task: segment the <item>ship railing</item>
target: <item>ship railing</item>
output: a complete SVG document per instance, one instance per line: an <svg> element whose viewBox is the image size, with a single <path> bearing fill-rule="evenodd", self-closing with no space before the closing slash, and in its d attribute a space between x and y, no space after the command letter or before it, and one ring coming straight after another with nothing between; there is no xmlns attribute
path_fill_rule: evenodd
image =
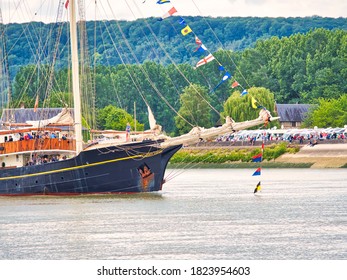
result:
<svg viewBox="0 0 347 280"><path fill-rule="evenodd" d="M27 140L15 141L0 143L0 154L4 154L19 153L29 151L50 150L54 150L75 151L75 139L66 139L66 140L55 138L51 139L35 139Z"/></svg>

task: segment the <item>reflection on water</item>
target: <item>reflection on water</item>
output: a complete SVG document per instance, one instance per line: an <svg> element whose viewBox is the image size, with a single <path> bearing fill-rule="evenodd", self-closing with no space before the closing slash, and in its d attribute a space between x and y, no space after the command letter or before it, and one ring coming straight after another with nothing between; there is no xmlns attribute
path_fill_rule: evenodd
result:
<svg viewBox="0 0 347 280"><path fill-rule="evenodd" d="M347 189L344 184L347 180L347 172L342 169L321 170L301 169L265 169L261 177L263 190L261 196L253 196L253 190L260 177L251 177L254 170L242 169L196 169L183 172L179 170L167 170L170 178L176 173L180 175L164 185L164 190L159 193L116 195L95 195L64 197L47 196L27 197L0 197L0 259L347 259Z"/></svg>

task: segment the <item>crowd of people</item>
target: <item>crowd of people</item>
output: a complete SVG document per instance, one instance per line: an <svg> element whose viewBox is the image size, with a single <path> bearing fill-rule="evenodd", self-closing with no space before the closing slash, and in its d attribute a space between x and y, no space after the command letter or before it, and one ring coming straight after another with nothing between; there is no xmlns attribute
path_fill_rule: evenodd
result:
<svg viewBox="0 0 347 280"><path fill-rule="evenodd" d="M60 161L68 159L66 155L41 155L33 154L26 164L26 166L29 166L43 164L47 163Z"/></svg>
<svg viewBox="0 0 347 280"><path fill-rule="evenodd" d="M342 129L338 131L313 131L315 130L307 131L303 130L303 131L298 130L284 133L281 134L270 131L258 131L246 130L231 134L224 135L216 139L216 142L234 142L239 141L249 143L250 145L254 145L256 141L263 141L261 140L270 141L287 141L291 143L297 142L295 143L303 144L307 142L312 145L313 144L317 144L318 140L322 140L347 139L347 132Z"/></svg>
<svg viewBox="0 0 347 280"><path fill-rule="evenodd" d="M53 131L51 132L45 131L47 132L42 132L38 131L40 132L36 132L30 133L31 132L12 134L14 135L9 135L4 137L4 142L25 141L36 139L44 140L45 139L58 139L67 140L69 135L65 134L61 135L61 136L57 133ZM43 164L51 162L55 162L68 159L66 155L55 154L47 155L40 155L36 153L29 157L31 158L25 160L25 165L28 166Z"/></svg>
<svg viewBox="0 0 347 280"><path fill-rule="evenodd" d="M32 133L26 132L28 133L18 133L18 135L17 139L14 139L12 135L6 136L5 135L4 141L6 142L21 141L36 139L54 139L59 138L59 134L58 134L54 132L42 132ZM66 140L68 139L68 135L67 134L63 134L61 138L62 140Z"/></svg>

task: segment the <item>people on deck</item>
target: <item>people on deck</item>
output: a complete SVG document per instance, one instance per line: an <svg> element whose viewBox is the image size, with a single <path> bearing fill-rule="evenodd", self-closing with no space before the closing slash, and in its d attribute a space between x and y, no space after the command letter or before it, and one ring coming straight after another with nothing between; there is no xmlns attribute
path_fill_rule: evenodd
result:
<svg viewBox="0 0 347 280"><path fill-rule="evenodd" d="M129 141L130 139L130 135L131 127L129 121L126 126L126 141Z"/></svg>

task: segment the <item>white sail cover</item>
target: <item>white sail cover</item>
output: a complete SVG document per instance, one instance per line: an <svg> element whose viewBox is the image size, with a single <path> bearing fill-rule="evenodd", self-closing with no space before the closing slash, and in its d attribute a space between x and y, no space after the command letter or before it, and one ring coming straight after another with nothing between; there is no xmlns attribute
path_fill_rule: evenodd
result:
<svg viewBox="0 0 347 280"><path fill-rule="evenodd" d="M148 118L150 127L150 131L154 133L155 135L159 135L162 131L162 126L158 125L156 122L155 118L151 109L147 104L148 110Z"/></svg>
<svg viewBox="0 0 347 280"><path fill-rule="evenodd" d="M152 111L150 107L147 104L148 110L148 116L150 128L152 131L156 126L156 121Z"/></svg>
<svg viewBox="0 0 347 280"><path fill-rule="evenodd" d="M42 127L44 127L50 124L65 124L67 125L75 123L70 113L67 109L68 108L63 108L61 112L57 115L49 119L47 119L36 121L26 121L26 123L31 125L35 128Z"/></svg>

